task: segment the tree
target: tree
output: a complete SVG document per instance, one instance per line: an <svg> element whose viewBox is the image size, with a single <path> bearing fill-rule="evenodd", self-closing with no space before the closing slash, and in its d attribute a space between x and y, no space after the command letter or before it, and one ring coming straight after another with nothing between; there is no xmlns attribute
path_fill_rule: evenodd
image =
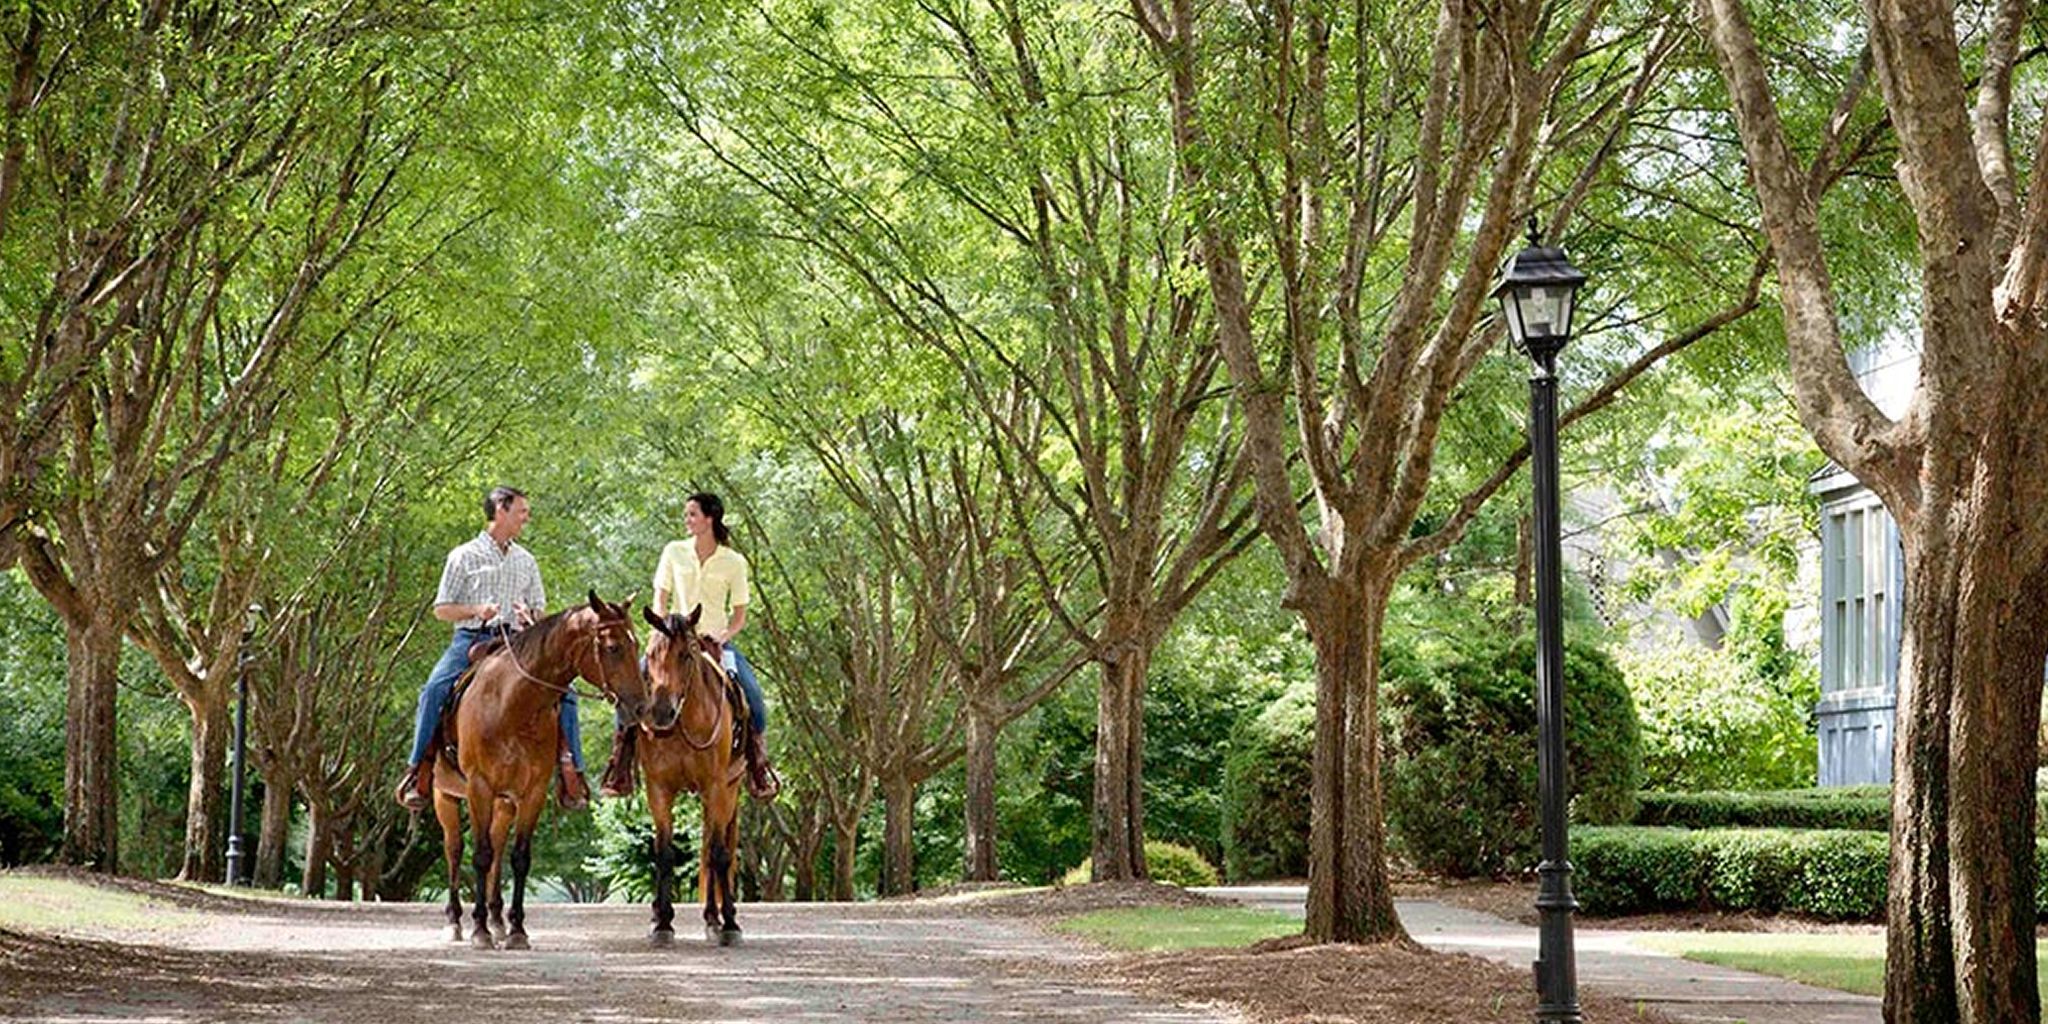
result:
<svg viewBox="0 0 2048 1024"><path fill-rule="evenodd" d="M100 339L66 398L61 448L63 486L40 488L37 517L20 553L31 579L65 621L69 678L65 860L110 871L116 867L113 695L118 657L135 610L165 563L177 555L230 457L266 429L315 294L390 210L389 186L409 155L413 137L386 124L393 82L380 64L377 32L343 13L302 18L280 11L217 20L207 11L149 9L113 18L124 40L113 49L90 47L99 72L132 76L117 107L78 126L47 130L52 216L83 234L58 236L115 255L121 270L101 284L62 273L45 310L66 309L59 329ZM98 185L56 171L91 152L105 160ZM135 211L184 207L160 222L135 223ZM116 294L111 308L72 301L78 292ZM40 321L19 351L49 347ZM133 190L135 207L110 206L111 197ZM110 30L87 20L88 42Z"/></svg>
<svg viewBox="0 0 2048 1024"><path fill-rule="evenodd" d="M1288 579L1284 602L1301 615L1316 651L1317 679L1307 935L1328 942L1400 938L1388 877L1377 726L1380 651L1389 601L1404 570L1450 546L1526 457L1523 448L1424 524L1448 413L1502 333L1484 314L1495 272L1523 216L1545 208L1546 237L1558 238L1580 213L1598 207L1641 113L1663 80L1679 39L1674 29L1650 30L1658 11L1532 2L1483 5L1447 0L1427 25L1392 4L1202 7L1190 0L1131 0L1132 20L1156 57L1171 118L1172 144L1251 458L1259 528L1279 549ZM1661 342L1641 345L1565 417L1566 424L1601 406L1658 360L1754 309L1761 269L1740 249L1737 258L1701 267L1709 287L1628 319L1659 324L1694 322ZM1296 496L1305 477L1314 512L1306 522ZM1587 43L1612 12L1611 43ZM1606 243L1625 252L1626 234Z"/></svg>
<svg viewBox="0 0 2048 1024"><path fill-rule="evenodd" d="M1250 538L1250 510L1241 495L1249 473L1215 381L1221 366L1199 284L1189 278L1190 229L1180 213L1173 169L1124 98L1145 71L1127 40L1099 48L1077 42L1098 32L1093 13L950 2L907 5L793 26L786 11L765 8L733 58L758 71L757 80L729 73L732 65L656 43L645 44L652 98L740 183L745 197L770 209L745 225L821 252L882 316L947 358L987 422L1022 546L1042 593L1059 592L1036 520L1023 519L1021 494L1048 502L1082 552L1092 587L1052 618L1100 672L1092 865L1097 880L1143 877L1143 697L1155 649L1176 618ZM1010 396L1020 395L1047 438L1020 429ZM938 61L936 86L897 69Z"/></svg>
<svg viewBox="0 0 2048 1024"><path fill-rule="evenodd" d="M1901 699L1894 741L1892 859L1887 912L1887 1021L2036 1021L2039 1017L2035 955L2035 775L2042 665L2048 657L2048 611L2038 599L2048 581L2048 437L2038 427L2048 408L2048 336L2042 322L2048 300L2048 134L2037 135L2021 164L2012 107L2030 4L2013 0L1960 7L1916 0L1867 5L1866 45L1836 102L1818 159L1798 154L1749 13L1738 0L1695 0L1693 8L1718 60L1775 257L1797 408L1824 452L1877 493L1898 524L1906 569ZM1847 362L1832 251L1820 231L1819 170L1874 77L1896 151L1895 174L1917 234L1921 375L1906 411L1894 420L1865 396Z"/></svg>

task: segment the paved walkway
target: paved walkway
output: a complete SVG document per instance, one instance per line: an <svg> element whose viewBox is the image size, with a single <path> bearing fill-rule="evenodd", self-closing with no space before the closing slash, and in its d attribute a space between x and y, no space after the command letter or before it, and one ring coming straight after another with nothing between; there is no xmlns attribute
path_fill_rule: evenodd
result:
<svg viewBox="0 0 2048 1024"><path fill-rule="evenodd" d="M1763 975L1690 961L1649 947L1643 940L1652 933L1578 928L1574 933L1579 984L1651 1006L1678 1020L1706 1024L1876 1024L1882 1020L1880 999L1818 988ZM1430 900L1400 900L1396 906L1412 937L1432 948L1469 953L1525 969L1534 961L1538 941L1536 928ZM1304 912L1306 889L1300 886L1206 888L1200 891L1252 905L1299 915Z"/></svg>

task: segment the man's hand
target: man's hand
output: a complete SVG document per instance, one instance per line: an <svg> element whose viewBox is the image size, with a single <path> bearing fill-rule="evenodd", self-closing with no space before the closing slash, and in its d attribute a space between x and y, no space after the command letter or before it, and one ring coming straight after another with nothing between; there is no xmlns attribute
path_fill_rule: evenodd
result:
<svg viewBox="0 0 2048 1024"><path fill-rule="evenodd" d="M514 607L515 622L521 629L533 625L536 620L536 616L534 610L523 603L515 602Z"/></svg>
<svg viewBox="0 0 2048 1024"><path fill-rule="evenodd" d="M473 606L475 616L481 623L488 625L498 616L499 606L496 602L487 602Z"/></svg>

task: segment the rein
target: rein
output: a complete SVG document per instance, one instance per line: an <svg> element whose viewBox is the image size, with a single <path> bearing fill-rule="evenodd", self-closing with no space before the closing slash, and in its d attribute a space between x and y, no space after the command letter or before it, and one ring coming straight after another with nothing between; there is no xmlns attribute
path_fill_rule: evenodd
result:
<svg viewBox="0 0 2048 1024"><path fill-rule="evenodd" d="M514 632L500 624L497 628L504 643L503 649L520 677L538 686L564 696L574 694L601 698L609 702L615 702L613 695L601 687L595 690L579 689L576 684L580 676L572 672L568 685L555 684L539 678L526 669L517 655ZM594 659L600 638L606 627L600 625L591 635L590 642Z"/></svg>
<svg viewBox="0 0 2048 1024"><path fill-rule="evenodd" d="M731 716L731 706L729 701L720 698L718 702L720 709L719 716L715 718L702 743L691 736L679 719L674 730L690 746L695 750L702 751L710 749L714 746L720 727L729 723ZM708 663L716 674L714 678L724 679L724 667L705 650L699 648L696 652L698 656Z"/></svg>

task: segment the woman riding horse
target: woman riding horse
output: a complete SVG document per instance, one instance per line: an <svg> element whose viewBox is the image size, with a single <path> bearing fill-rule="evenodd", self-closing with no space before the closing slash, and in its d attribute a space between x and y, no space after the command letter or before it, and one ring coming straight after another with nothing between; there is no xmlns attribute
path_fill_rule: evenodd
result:
<svg viewBox="0 0 2048 1024"><path fill-rule="evenodd" d="M655 827L655 890L651 941L660 947L672 944L674 911L671 896L675 857L672 840L675 798L684 791L696 792L701 799L703 832L698 875L707 939L723 946L738 943L741 931L735 920L736 857L741 780L747 770L744 754L736 749L735 728L744 728L746 708L735 709L717 642L697 635L701 606L686 617L672 614L664 618L642 610L657 632L648 644L649 713L638 728L649 810Z"/></svg>
<svg viewBox="0 0 2048 1024"><path fill-rule="evenodd" d="M542 619L478 661L472 680L453 714L459 772L442 757L435 765L435 811L443 830L448 879L447 917L452 940L461 941L460 870L462 839L459 800L467 800L476 841L473 865L477 886L472 943L478 948L494 948L494 939L486 918L503 930L500 873L509 848L514 888L505 948L526 949L523 896L531 859L531 841L562 743L557 723L560 704L579 677L597 685L626 717L637 720L646 712L646 689L640 673L638 644L629 613L632 598L621 604L604 603L592 590L588 603Z"/></svg>

